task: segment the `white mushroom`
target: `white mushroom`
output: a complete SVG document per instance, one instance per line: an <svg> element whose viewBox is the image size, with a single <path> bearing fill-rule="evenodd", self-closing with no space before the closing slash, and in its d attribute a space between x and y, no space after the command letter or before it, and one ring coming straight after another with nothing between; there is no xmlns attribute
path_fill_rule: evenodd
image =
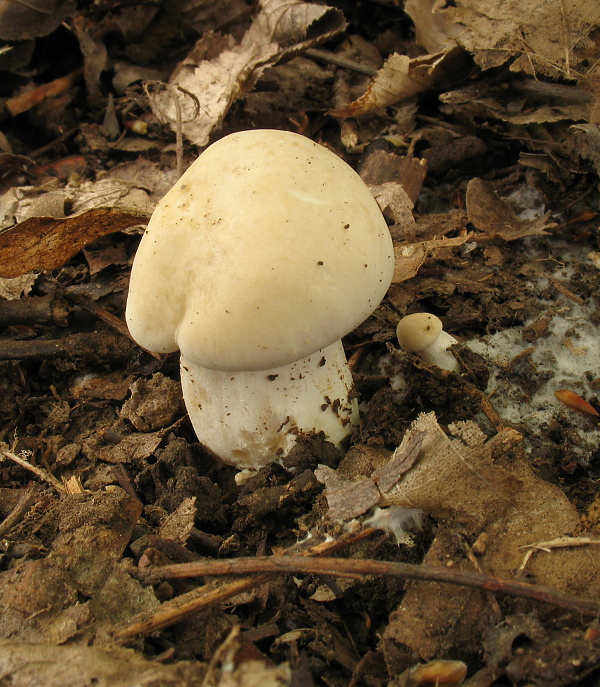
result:
<svg viewBox="0 0 600 687"><path fill-rule="evenodd" d="M402 318L398 324L396 332L400 347L405 351L415 353L428 363L453 372L460 372L460 365L448 348L459 342L453 336L444 331L442 321L435 315L428 313L413 313Z"/></svg>
<svg viewBox="0 0 600 687"><path fill-rule="evenodd" d="M126 317L132 336L141 345L154 352L181 351L181 371L184 399L198 439L226 462L242 468L257 468L289 453L299 432L322 432L338 446L357 422L357 403L350 398L352 378L340 339L369 316L385 295L393 274L393 250L390 234L378 206L360 177L336 155L301 135L283 131L257 130L231 134L207 148L157 206L133 262Z"/></svg>

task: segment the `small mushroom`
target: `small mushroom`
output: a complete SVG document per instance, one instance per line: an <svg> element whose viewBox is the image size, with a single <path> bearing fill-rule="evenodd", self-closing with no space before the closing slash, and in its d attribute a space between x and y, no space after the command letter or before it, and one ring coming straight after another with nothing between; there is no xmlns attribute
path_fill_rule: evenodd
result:
<svg viewBox="0 0 600 687"><path fill-rule="evenodd" d="M328 439L338 446L357 423L357 403L351 398L352 378L340 340L371 314L385 295L393 274L393 248L387 225L373 197L358 175L335 154L299 134L273 130L254 130L228 135L207 148L157 206L138 249L132 269L126 316L131 335L140 345L154 352L181 351L181 377L185 402L198 439L224 461L241 468L257 468L289 453L299 433L323 431Z"/></svg>
<svg viewBox="0 0 600 687"><path fill-rule="evenodd" d="M407 352L415 353L428 363L456 373L460 372L460 365L448 348L459 342L455 338L443 330L442 321L435 315L428 313L413 313L402 318L398 324L396 332L400 347Z"/></svg>

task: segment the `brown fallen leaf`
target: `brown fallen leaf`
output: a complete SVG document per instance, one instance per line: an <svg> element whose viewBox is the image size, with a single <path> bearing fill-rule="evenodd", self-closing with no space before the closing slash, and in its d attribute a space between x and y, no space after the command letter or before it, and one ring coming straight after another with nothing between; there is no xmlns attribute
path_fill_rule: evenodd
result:
<svg viewBox="0 0 600 687"><path fill-rule="evenodd" d="M600 589L596 573L600 554L596 546L565 547L547 551L536 549L536 555L525 554L523 547L537 542L558 539L579 529L580 523L576 510L560 489L535 475L521 451L518 433L507 427L489 440L473 422L456 423L448 427L450 437L442 431L432 414L420 416L407 431L403 445L417 432L426 431L419 459L385 498L390 503L421 508L437 520L439 527L435 540L425 559L425 563L445 567L450 560L455 570L482 569L488 574L508 579L526 562L527 569L540 585L575 594L597 595ZM481 592L450 596L440 585L418 583L411 586L384 634L383 645L391 660L393 647L404 645L426 660L454 651L457 646L478 646L481 640L480 632L486 622L496 612ZM459 535L477 537L483 533L487 543L476 560L466 554Z"/></svg>
<svg viewBox="0 0 600 687"><path fill-rule="evenodd" d="M90 684L135 687L142 685L160 684L164 687L200 687L204 684L203 677L206 670L200 662L180 661L172 665L166 665L146 659L132 649L77 646L57 646L51 643L8 641L0 641L0 671L14 687L25 687L33 684L30 675L35 674L35 682L46 687L62 687L67 684L73 687L83 687Z"/></svg>
<svg viewBox="0 0 600 687"><path fill-rule="evenodd" d="M437 53L452 45L463 31L462 27L454 23L440 12L443 5L439 0L405 0L404 10L411 18L415 26L416 42L430 53Z"/></svg>
<svg viewBox="0 0 600 687"><path fill-rule="evenodd" d="M410 156L403 156L390 152L378 149L366 149L365 158L361 163L358 171L364 182L370 186L384 185L388 182L394 182L401 185L412 204L411 210L422 189L423 182L427 174L427 165L424 160Z"/></svg>
<svg viewBox="0 0 600 687"><path fill-rule="evenodd" d="M520 220L515 213L495 192L490 184L478 178L473 178L468 185L466 195L467 214L470 222L485 235L474 236L474 240L490 240L499 237L506 241L510 241L536 235L549 235L548 229L555 227L557 223L549 222L550 212L531 220Z"/></svg>
<svg viewBox="0 0 600 687"><path fill-rule="evenodd" d="M97 208L76 216L60 219L45 217L32 217L9 229L0 233L0 277L13 278L27 273L53 269L62 265L79 252L82 248L96 239L111 233L115 233L146 222L148 217L142 214L138 215L110 208Z"/></svg>

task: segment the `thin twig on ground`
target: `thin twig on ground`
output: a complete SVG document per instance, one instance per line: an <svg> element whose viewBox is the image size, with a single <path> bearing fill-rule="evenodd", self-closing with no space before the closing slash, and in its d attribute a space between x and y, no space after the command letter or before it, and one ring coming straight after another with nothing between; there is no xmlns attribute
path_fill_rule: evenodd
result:
<svg viewBox="0 0 600 687"><path fill-rule="evenodd" d="M34 474L57 490L60 494L65 495L67 491L63 484L55 477L44 469L34 465L22 457L9 451L0 449L0 457L11 460Z"/></svg>
<svg viewBox="0 0 600 687"><path fill-rule="evenodd" d="M530 599L587 615L596 615L600 613L600 600L577 597L551 588L503 579L474 572L457 570L422 564L412 564L365 559L317 558L301 556L269 556L226 560L203 561L157 567L147 573L155 580L172 579L205 575L212 576L222 575L277 574L303 573L318 575L328 575L359 579L367 575L398 577L411 580L430 581L470 587L494 593Z"/></svg>
<svg viewBox="0 0 600 687"><path fill-rule="evenodd" d="M39 493L39 485L35 484L32 484L21 497L16 505L3 521L0 524L0 538L4 537L8 532L20 522L35 502Z"/></svg>

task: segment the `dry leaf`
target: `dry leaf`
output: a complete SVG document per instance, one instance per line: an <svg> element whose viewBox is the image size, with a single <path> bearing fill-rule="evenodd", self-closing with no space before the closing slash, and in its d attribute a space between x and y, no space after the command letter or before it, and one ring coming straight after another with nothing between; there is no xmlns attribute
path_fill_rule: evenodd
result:
<svg viewBox="0 0 600 687"><path fill-rule="evenodd" d="M434 256L437 251L444 248L450 248L460 246L472 239L473 234L466 234L460 237L435 239L407 244L398 244L394 245L395 266L392 283L396 284L407 280L415 276L422 265L429 256Z"/></svg>
<svg viewBox="0 0 600 687"><path fill-rule="evenodd" d="M440 520L448 520L466 530L479 528L502 517L513 501L520 482L505 470L494 463L491 457L495 445L511 438L521 437L513 430L506 430L487 442L484 434L473 424L468 425L460 440L449 438L438 425L434 413L420 415L410 427L397 450L401 455L417 436L423 435L421 453L418 460L391 491L385 495L385 505L399 505L422 509Z"/></svg>
<svg viewBox="0 0 600 687"><path fill-rule="evenodd" d="M414 205L401 184L393 181L389 181L379 185L372 185L368 187L378 204L381 211L387 218L392 220L394 224L402 226L403 234L410 236L414 236L415 232L415 221L413 217L412 212Z"/></svg>
<svg viewBox="0 0 600 687"><path fill-rule="evenodd" d="M600 126L597 124L579 124L571 126L571 130L575 133L578 151L583 157L591 161L598 175L600 175Z"/></svg>
<svg viewBox="0 0 600 687"><path fill-rule="evenodd" d="M28 295L31 291L35 282L37 275L33 273L29 273L10 279L0 277L0 298L8 300L15 300Z"/></svg>
<svg viewBox="0 0 600 687"><path fill-rule="evenodd" d="M478 178L473 178L468 185L466 195L467 212L469 220L476 228L485 233L484 236L475 236L476 240L490 240L500 237L506 241L510 241L536 235L548 235L547 229L555 227L556 223L548 221L551 213L549 212L532 220L520 220L512 209L498 197L491 185Z"/></svg>
<svg viewBox="0 0 600 687"><path fill-rule="evenodd" d="M183 499L183 500L174 512L167 517L161 525L159 531L159 536L165 539L174 541L184 546L186 545L188 538L194 527L196 511L196 496Z"/></svg>
<svg viewBox="0 0 600 687"><path fill-rule="evenodd" d="M180 383L165 376L161 373L155 373L150 379L140 378L130 386L131 396L122 407L119 413L120 417L128 420L138 431L145 432L166 427L171 424L179 410L182 396Z"/></svg>
<svg viewBox="0 0 600 687"><path fill-rule="evenodd" d="M416 201L422 189L422 185L427 173L427 165L424 160L408 156L404 157L391 152L378 149L368 150L366 157L361 163L359 170L360 176L367 185L376 186L391 182L399 183L402 187L413 205Z"/></svg>
<svg viewBox="0 0 600 687"><path fill-rule="evenodd" d="M445 4L444 0L406 0L404 10L411 18L415 27L417 44L423 47L431 54L443 51L450 45L454 44L464 29L446 18L439 10Z"/></svg>
<svg viewBox="0 0 600 687"><path fill-rule="evenodd" d="M328 504L328 517L335 521L347 522L352 519L362 515L375 506L380 505L388 505L385 501L387 493L394 488L398 481L414 464L418 458L421 445L425 436L425 432L416 432L393 456L386 464L374 470L368 478L358 480L346 477L341 470L334 470L321 464L315 471L315 475L319 481L326 485L325 493ZM368 451L369 447L362 447L362 451ZM361 454L361 459L364 463L365 456Z"/></svg>
<svg viewBox="0 0 600 687"><path fill-rule="evenodd" d="M162 436L159 431L154 433L138 433L129 435L125 437L114 446L101 448L98 454L99 459L108 463L124 463L140 461L147 458L155 452L162 440Z"/></svg>
<svg viewBox="0 0 600 687"><path fill-rule="evenodd" d="M64 21L74 9L76 4L73 0L35 0L36 3L11 0L0 0L0 38L6 40L24 40L46 35L50 33Z"/></svg>
<svg viewBox="0 0 600 687"><path fill-rule="evenodd" d="M371 82L363 95L348 106L331 110L329 114L339 117L355 117L370 113L409 98L432 87L432 85L442 79L458 57L460 53L455 47L443 52L411 59L406 56L395 53L389 57Z"/></svg>
<svg viewBox="0 0 600 687"><path fill-rule="evenodd" d="M89 243L102 236L123 230L146 221L148 216L136 215L109 208L92 210L76 216L63 219L40 217L31 218L10 229L0 233L0 276L11 278L29 273L53 269L62 265Z"/></svg>
<svg viewBox="0 0 600 687"><path fill-rule="evenodd" d="M454 7L447 7L439 12L447 19L465 28L455 39L472 54L477 64L485 70L508 63L512 72L524 72L534 77L545 75L555 78L575 77L588 70L587 65L596 63L600 56L597 45L592 43L593 32L600 23L600 3L587 0L571 0L567 3L554 0L535 0L525 3L513 3L502 0L457 0Z"/></svg>
<svg viewBox="0 0 600 687"><path fill-rule="evenodd" d="M496 77L476 83L463 89L456 89L440 95L443 113L452 113L461 112L463 116L498 119L519 126L567 121L588 121L594 99L577 86L539 82L525 79L499 85ZM547 103L540 106L540 99Z"/></svg>
<svg viewBox="0 0 600 687"><path fill-rule="evenodd" d="M403 443L407 442L415 432L427 431L419 459L387 497L390 503L420 507L436 518L440 529L424 563L443 566L451 559L456 569L473 570L473 566L465 556L457 534L486 535L487 547L480 553L479 564L486 573L510 580L525 558L522 546L563 537L579 528L579 518L575 509L559 488L538 478L520 452L520 434L508 428L488 440L473 422L456 423L447 427L453 436L447 436L436 423L433 414L420 416L409 429ZM390 652L392 646L405 645L425 660L454 651L459 645L477 647L491 607L482 592L464 590L461 594L450 594L444 585L428 583L412 584L384 634L383 648ZM557 548L549 552L538 550L527 562L527 568L537 583L563 591L592 597L600 594L600 582L596 573L600 560L600 547Z"/></svg>
<svg viewBox="0 0 600 687"><path fill-rule="evenodd" d="M345 28L346 24L341 13L336 9L293 0L262 0L260 10L241 42L237 43L231 36L225 37L209 32L200 39L192 52L177 68L170 81L170 90L154 89L149 96L153 112L161 120L176 129L177 113L173 98L178 97L181 109L183 134L193 143L200 146L206 145L214 128L220 124L233 102L242 94L250 90L267 67L332 37Z"/></svg>
<svg viewBox="0 0 600 687"><path fill-rule="evenodd" d="M179 661L171 666L142 658L139 652L130 649L77 646L58 646L51 644L0 641L0 673L15 687L30 687L34 682L45 687L84 687L91 684L118 687L142 687L152 685L164 687L202 687L204 670L199 662ZM30 679L34 674L35 680Z"/></svg>

